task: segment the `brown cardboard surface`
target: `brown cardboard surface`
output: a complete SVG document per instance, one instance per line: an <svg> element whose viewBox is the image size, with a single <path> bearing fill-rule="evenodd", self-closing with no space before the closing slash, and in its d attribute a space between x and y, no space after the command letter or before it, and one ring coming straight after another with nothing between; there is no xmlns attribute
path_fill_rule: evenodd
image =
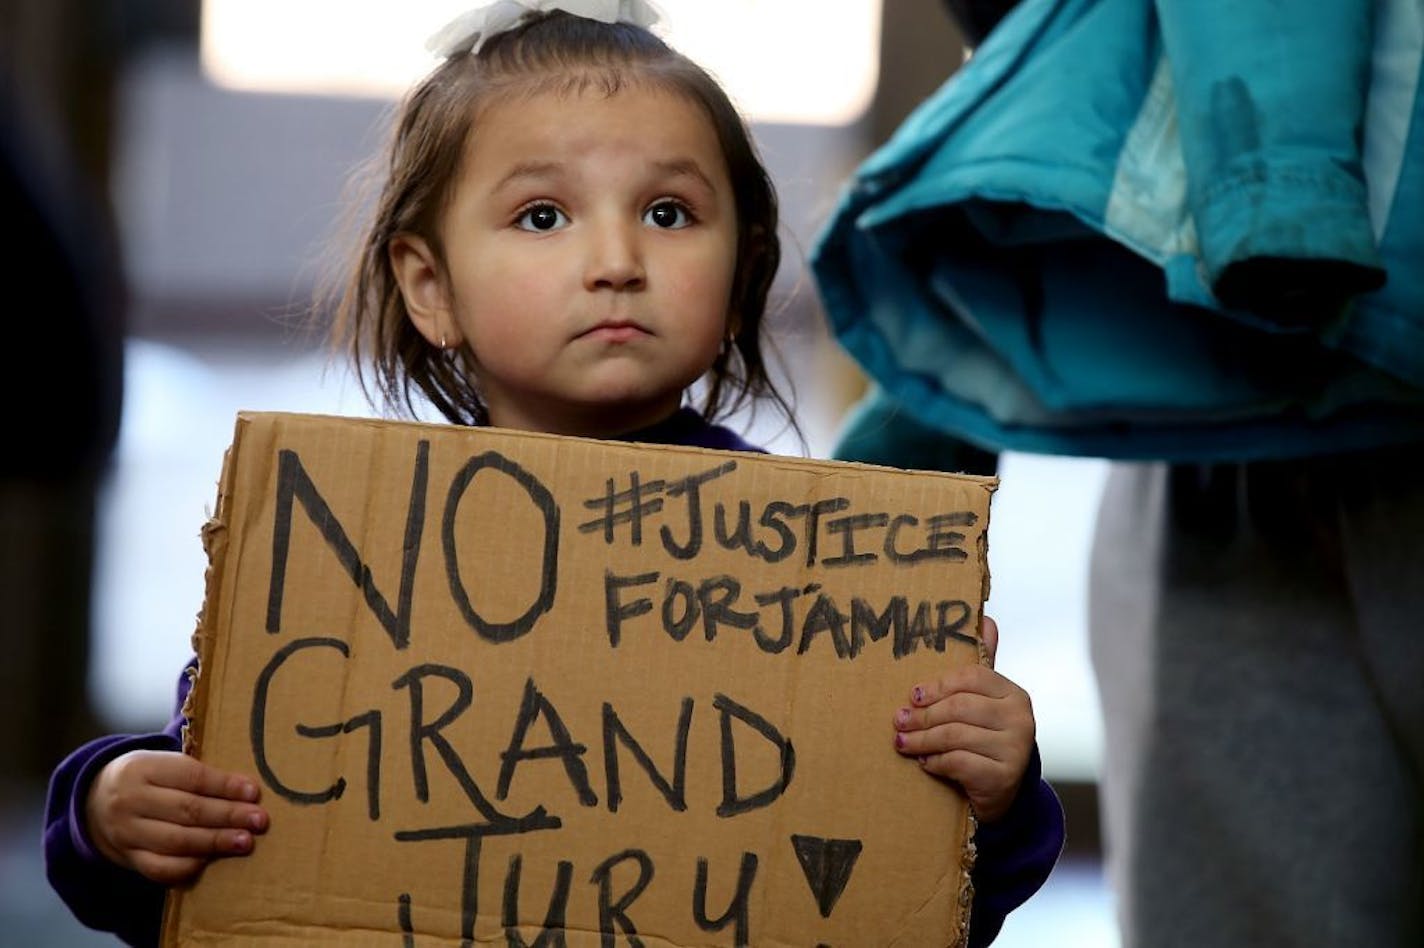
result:
<svg viewBox="0 0 1424 948"><path fill-rule="evenodd" d="M201 666L190 704L189 752L219 767L258 776L272 826L249 857L217 861L167 901L164 944L381 945L957 945L965 927L970 814L960 795L893 751L891 717L913 686L952 665L978 661L992 479L686 448L632 445L492 430L283 414L242 413L226 459L215 514L203 532L210 559L207 594L195 639Z"/></svg>

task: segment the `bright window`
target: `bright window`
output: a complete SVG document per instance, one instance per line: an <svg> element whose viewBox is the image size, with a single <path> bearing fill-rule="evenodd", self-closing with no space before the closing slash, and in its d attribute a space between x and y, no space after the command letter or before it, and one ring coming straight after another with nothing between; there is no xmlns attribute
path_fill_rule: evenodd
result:
<svg viewBox="0 0 1424 948"><path fill-rule="evenodd" d="M877 77L881 0L659 0L663 21L654 28L665 40L719 77L730 95L751 119L766 122L834 125L851 123L869 106ZM424 47L425 40L451 18L472 5L465 0L203 0L202 59L209 76L224 86L254 91L395 97L435 63Z"/></svg>

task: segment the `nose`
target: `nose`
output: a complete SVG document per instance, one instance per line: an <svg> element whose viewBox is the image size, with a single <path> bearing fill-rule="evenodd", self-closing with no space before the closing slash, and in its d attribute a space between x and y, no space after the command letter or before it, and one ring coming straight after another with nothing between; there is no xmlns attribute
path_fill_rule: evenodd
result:
<svg viewBox="0 0 1424 948"><path fill-rule="evenodd" d="M641 240L641 229L638 222L609 221L590 230L584 283L587 290L609 289L621 291L642 289L645 284L646 277Z"/></svg>

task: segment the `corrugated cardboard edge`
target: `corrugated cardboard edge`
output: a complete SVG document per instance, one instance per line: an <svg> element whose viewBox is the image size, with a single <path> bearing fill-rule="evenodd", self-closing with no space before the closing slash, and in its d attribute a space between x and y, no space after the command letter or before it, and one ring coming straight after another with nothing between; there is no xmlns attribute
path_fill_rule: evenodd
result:
<svg viewBox="0 0 1424 948"><path fill-rule="evenodd" d="M967 948L974 895L972 872L977 856L975 838L977 834L977 820L971 807L966 806L966 825L960 869L961 873L959 927L955 941L951 944L956 948ZM978 534L977 553L982 580L980 599L981 621L991 590L991 580L988 555L989 522L986 522ZM992 520L992 497L1000 483L996 476L982 481L984 488L990 495L986 508ZM981 634L977 638L980 663L993 667Z"/></svg>
<svg viewBox="0 0 1424 948"><path fill-rule="evenodd" d="M965 842L961 860L961 873L959 927L954 944L954 948L967 948L972 910L975 893L972 878L972 870L977 857L977 848L975 842L977 822L971 810L967 815Z"/></svg>
<svg viewBox="0 0 1424 948"><path fill-rule="evenodd" d="M221 599L224 567L228 546L228 507L236 466L236 454L246 421L240 414L236 422L232 443L225 453L213 512L201 529L201 539L208 563L205 574L205 593L192 637L192 647L197 659L196 667L190 671L191 687L181 710L185 720L182 732L182 751L191 756L200 756L209 682L202 672L209 666L216 638L212 632ZM176 945L176 925L184 888L170 888L165 903L161 944Z"/></svg>
<svg viewBox="0 0 1424 948"><path fill-rule="evenodd" d="M192 648L198 660L193 683L184 705L183 750L193 756L200 756L202 733L208 695L208 683L203 676L203 670L209 665L215 641L213 630L222 596L223 569L228 547L228 508L237 467L236 458L242 431L247 425L246 419L239 416L236 422L233 440L225 454L213 513L201 528L201 538L208 563L205 574L205 594L192 637Z"/></svg>

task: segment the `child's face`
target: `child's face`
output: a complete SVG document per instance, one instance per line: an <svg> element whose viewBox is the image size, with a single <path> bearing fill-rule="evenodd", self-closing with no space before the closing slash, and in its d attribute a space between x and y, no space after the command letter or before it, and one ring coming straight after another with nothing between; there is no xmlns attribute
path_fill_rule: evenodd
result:
<svg viewBox="0 0 1424 948"><path fill-rule="evenodd" d="M599 92L512 97L495 102L479 117L441 232L449 275L445 333L447 345L463 340L475 355L480 390L496 426L594 436L613 436L659 420L677 409L684 390L710 367L726 334L737 245L735 201L720 145L711 122L697 104L655 87L632 83L611 97Z"/></svg>

